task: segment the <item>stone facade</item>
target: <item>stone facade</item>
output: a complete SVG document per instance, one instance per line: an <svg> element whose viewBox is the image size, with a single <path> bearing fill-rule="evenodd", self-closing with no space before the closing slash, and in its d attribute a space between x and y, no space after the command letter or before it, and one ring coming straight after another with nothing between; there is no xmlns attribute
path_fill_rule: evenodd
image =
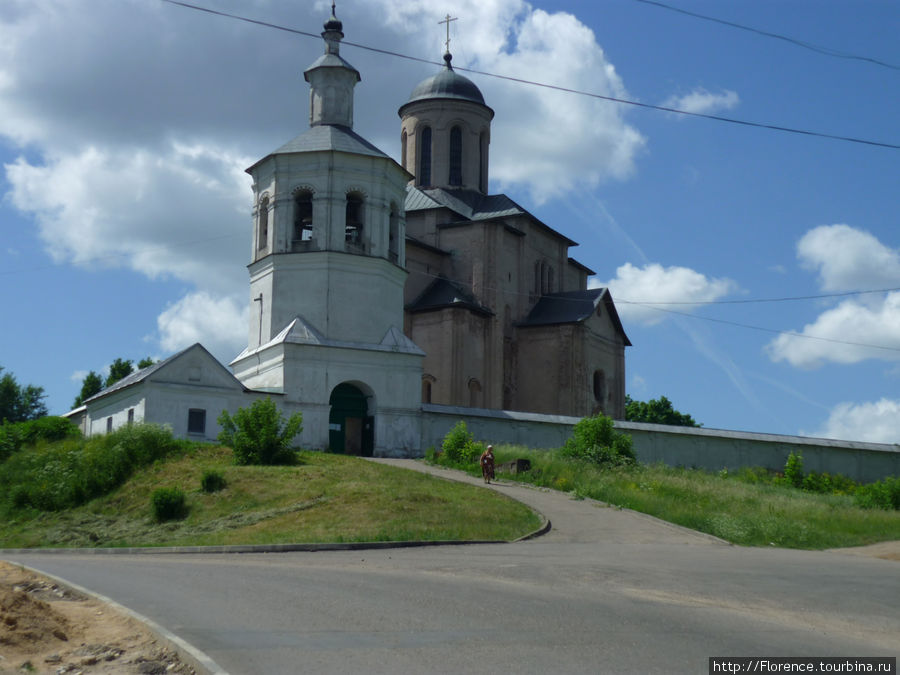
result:
<svg viewBox="0 0 900 675"><path fill-rule="evenodd" d="M586 289L591 270L569 257L568 248L577 244L544 223L504 195L487 195L491 111L475 84L453 71L448 53L443 71L419 84L401 110L401 157L405 168L414 173L405 202L407 236L406 263L410 275L405 288L405 332L426 353L421 391L424 403L581 416L602 412L617 418L624 417L625 381L625 347L630 345L607 289Z"/></svg>

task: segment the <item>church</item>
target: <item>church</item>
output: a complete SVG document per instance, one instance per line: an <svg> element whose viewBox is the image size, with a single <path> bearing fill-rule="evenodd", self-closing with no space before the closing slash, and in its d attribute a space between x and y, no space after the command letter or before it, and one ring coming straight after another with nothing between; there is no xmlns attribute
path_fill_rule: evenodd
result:
<svg viewBox="0 0 900 675"><path fill-rule="evenodd" d="M285 414L303 413L302 447L366 455L417 456L423 453L423 417L443 406L581 417L600 412L618 419L624 417L625 347L630 345L608 289L587 289L591 270L568 255L576 244L504 195L488 193L490 132L494 114L475 83L454 71L448 45L441 71L418 84L400 108L400 164L353 131L354 88L362 76L339 52L344 28L333 12L323 29L324 52L303 74L309 85L309 128L249 167L253 196L247 347L226 368L198 344L132 375L87 400L82 408L69 413L89 436L140 421L168 424L178 436L212 441L220 431L215 421L222 410L233 411L270 395Z"/></svg>

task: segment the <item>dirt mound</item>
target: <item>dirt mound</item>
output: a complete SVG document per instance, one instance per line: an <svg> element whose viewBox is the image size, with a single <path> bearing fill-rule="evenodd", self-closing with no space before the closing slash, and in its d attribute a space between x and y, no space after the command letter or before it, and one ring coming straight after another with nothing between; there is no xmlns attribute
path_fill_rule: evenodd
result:
<svg viewBox="0 0 900 675"><path fill-rule="evenodd" d="M0 561L0 673L46 673L55 675L105 673L160 673L191 674L196 672L181 661L176 653L163 645L141 622L113 611L95 599L71 591L19 567Z"/></svg>

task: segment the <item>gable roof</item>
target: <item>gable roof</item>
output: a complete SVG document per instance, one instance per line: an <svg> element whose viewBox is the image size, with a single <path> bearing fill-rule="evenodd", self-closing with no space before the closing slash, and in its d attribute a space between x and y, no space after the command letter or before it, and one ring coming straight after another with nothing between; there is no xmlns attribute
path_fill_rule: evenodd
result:
<svg viewBox="0 0 900 675"><path fill-rule="evenodd" d="M477 302L473 295L460 285L443 277L439 277L428 286L417 299L407 305L405 309L411 312L420 312L431 311L448 308L463 308L487 316L494 314L489 308Z"/></svg>
<svg viewBox="0 0 900 675"><path fill-rule="evenodd" d="M615 328L623 337L625 346L632 346L625 333L611 296L607 288L596 288L584 290L563 292L544 295L536 303L526 318L517 324L520 327L529 327L555 325L585 322L596 310L598 305L602 302Z"/></svg>
<svg viewBox="0 0 900 675"><path fill-rule="evenodd" d="M199 349L210 359L242 389L246 391L246 387L206 349L199 342L152 365L132 373L85 400L86 404L145 381L151 376L189 352Z"/></svg>

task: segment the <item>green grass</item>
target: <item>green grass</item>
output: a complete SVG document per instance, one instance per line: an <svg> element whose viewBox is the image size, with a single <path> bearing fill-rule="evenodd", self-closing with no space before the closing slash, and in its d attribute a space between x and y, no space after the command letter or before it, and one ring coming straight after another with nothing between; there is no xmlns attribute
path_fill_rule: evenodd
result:
<svg viewBox="0 0 900 675"><path fill-rule="evenodd" d="M516 477L503 474L497 477L510 478L571 493L575 497L587 497L652 515L664 520L717 536L736 544L811 549L855 546L900 539L900 511L859 508L850 495L821 495L763 481L753 483L737 478L697 470L673 468L661 465L642 465L601 470L589 464L562 459L556 451L537 451L518 446L494 446L498 463L518 458L529 458L532 463L532 471ZM746 472L751 477L760 475Z"/></svg>
<svg viewBox="0 0 900 675"><path fill-rule="evenodd" d="M269 544L333 542L433 540L513 540L540 527L540 518L527 507L493 492L359 459L317 452L300 452L300 463L293 466L236 466L230 448L200 445L133 471L130 477L112 492L78 507L54 511L41 511L31 508L10 509L0 517L0 547L98 547ZM152 517L151 494L160 487L179 487L187 495L187 515L183 519L159 523ZM201 486L203 474L213 470L225 477L226 487L218 492L204 492Z"/></svg>

